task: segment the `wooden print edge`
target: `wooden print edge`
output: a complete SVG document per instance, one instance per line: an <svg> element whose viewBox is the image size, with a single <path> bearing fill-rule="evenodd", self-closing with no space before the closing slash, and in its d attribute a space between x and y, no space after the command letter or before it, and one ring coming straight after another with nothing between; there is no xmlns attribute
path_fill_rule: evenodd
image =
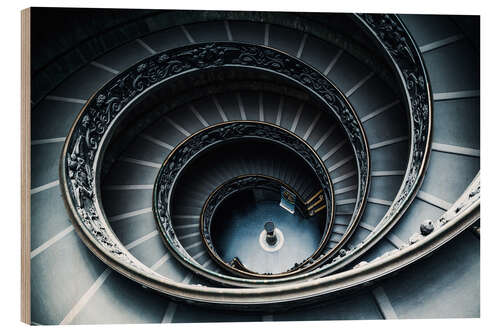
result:
<svg viewBox="0 0 500 333"><path fill-rule="evenodd" d="M31 132L30 123L31 101L31 89L30 74L31 70L30 53L30 34L31 30L30 19L31 14L30 7L21 11L21 321L27 324L31 324L31 306L30 301L31 297L30 280L30 222L31 212L30 191L31 181L30 177L31 155L31 147L30 142Z"/></svg>

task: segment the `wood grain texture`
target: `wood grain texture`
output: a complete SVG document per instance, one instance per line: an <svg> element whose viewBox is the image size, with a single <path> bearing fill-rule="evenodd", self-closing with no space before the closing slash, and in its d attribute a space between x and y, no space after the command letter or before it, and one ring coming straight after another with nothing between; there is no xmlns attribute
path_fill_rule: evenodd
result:
<svg viewBox="0 0 500 333"><path fill-rule="evenodd" d="M30 191L31 182L30 177L31 171L30 165L31 147L30 142L31 133L30 122L31 100L30 63L30 8L21 11L21 111L21 321L27 324L31 324L30 283L30 218L31 214Z"/></svg>

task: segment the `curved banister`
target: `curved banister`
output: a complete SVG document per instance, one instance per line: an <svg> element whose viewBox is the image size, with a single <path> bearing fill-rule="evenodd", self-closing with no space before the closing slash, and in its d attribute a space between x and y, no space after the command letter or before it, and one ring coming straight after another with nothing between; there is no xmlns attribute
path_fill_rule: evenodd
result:
<svg viewBox="0 0 500 333"><path fill-rule="evenodd" d="M275 273L259 273L252 271L247 268L235 257L237 265L233 265L224 261L217 250L212 240L211 229L214 217L219 206L228 198L239 192L251 189L266 189L275 193L279 196L282 187L294 195L296 199L296 204L295 208L305 214L307 208L303 198L289 185L277 178L271 176L259 174L245 174L231 179L225 182L212 191L204 203L200 217L200 231L202 240L207 248L212 259L222 267L234 274L238 275L268 278L270 274L274 276L284 276ZM325 233L317 248L317 250L309 257L287 270L295 272L310 260L316 259L314 255L320 253L330 235ZM327 223L334 222L327 215L326 218ZM327 201L330 202L331 198L325 196ZM331 231L331 227L327 229L325 224L325 230ZM319 192L324 193L323 188Z"/></svg>
<svg viewBox="0 0 500 333"><path fill-rule="evenodd" d="M274 74L293 82L322 102L325 106L341 123L353 148L358 168L358 192L355 210L349 227L338 246L328 251L326 257L332 256L352 234L360 218L365 205L369 182L370 161L367 140L358 117L343 94L324 76L301 61L270 48L239 43L230 43L223 42L191 45L154 55L119 74L96 93L87 103L78 116L65 143L61 165L61 181L66 202L70 208L76 227L83 230L103 253L101 255L112 257L127 269L135 269L139 266L142 272L149 270L129 253L114 234L101 208L98 177L103 153L116 127L137 101L149 90L183 74L220 68L248 68ZM261 282L250 280L237 280L233 278L217 276L225 282L248 285ZM312 269L324 261L315 261L308 268ZM158 211L162 212L161 206Z"/></svg>
<svg viewBox="0 0 500 333"><path fill-rule="evenodd" d="M422 235L412 240L413 244L370 263L363 263L351 270L310 281L291 283L295 279L276 281L276 287L248 289L199 287L186 285L166 280L157 275L145 276L140 274L142 266L132 266L131 270L120 262L122 254L129 254L119 247L115 247L105 242L113 236L111 230L102 225L92 225L94 218L104 218L101 213L90 210L83 213L82 210L89 200L96 200L91 189L96 187L91 168L83 160L95 150L89 149L80 149L83 142L92 148L95 142L92 138L93 133L101 134L98 126L85 125L83 121L77 138L68 138L64 152L69 164L61 166L61 185L68 200L77 204L68 206L73 215L86 214L91 218L87 221L96 233L77 230L87 245L105 262L121 273L152 288L177 298L202 303L250 306L255 307L263 307L272 303L288 303L319 298L325 295L361 286L387 275L421 258L430 253L476 221L479 217L479 175L471 184L465 193L443 217L434 223L435 229L426 236ZM384 218L380 227L375 230L377 234L370 239L374 243L395 224L414 198L423 178L428 158L431 128L431 110L430 88L426 81L425 68L414 43L395 16L381 15L355 16L385 49L396 70L401 76L407 99L412 133L411 142L410 162L405 174L403 184L395 201ZM328 274L341 267L341 263L352 262L362 250L358 249L346 255L344 260L303 275L299 278L313 278L324 274ZM103 247L93 242L94 236L104 241ZM108 257L103 250L115 251L116 257ZM419 67L417 74L413 73L407 64ZM77 190L68 195L68 186L74 186Z"/></svg>

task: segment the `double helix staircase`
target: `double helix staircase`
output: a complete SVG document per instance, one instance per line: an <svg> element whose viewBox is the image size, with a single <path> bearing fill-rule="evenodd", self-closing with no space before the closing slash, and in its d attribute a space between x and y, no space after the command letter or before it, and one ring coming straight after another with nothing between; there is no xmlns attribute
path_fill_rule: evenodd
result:
<svg viewBox="0 0 500 333"><path fill-rule="evenodd" d="M84 59L79 67L65 66L68 59L58 54L34 75L31 135L31 321L38 324L138 323L231 321L478 317L479 313L479 237L469 228L478 223L480 150L479 127L479 53L476 36L465 18L421 15L387 16L383 22L364 15L276 13L143 11L141 15L94 34L71 48ZM246 174L272 177L295 191L313 217L323 222L321 247L308 263L279 276L238 274L217 261L208 248L200 221L208 197L222 185ZM218 73L216 66L206 68L207 75L176 79L165 90L146 88L127 110L131 116L119 124L96 154L95 185L62 174L71 161L85 152L74 148L78 131L85 114L99 103L100 94L126 75L134 76L149 59L173 59L179 50L205 50L199 46L256 47L277 52L282 59L292 59L339 89L337 93L358 132L347 126L342 112L338 118L314 92L316 82L290 80L247 68ZM298 152L258 136L216 145L185 162L170 191L168 223L159 222L163 207L161 175L169 171L169 159L202 134L233 124L274 128L306 147ZM93 241L88 231L77 201L99 203L109 239L116 240L121 257L115 259ZM411 42L384 54L384 40L392 30L382 29L391 18ZM398 59L408 54L425 69L425 82L413 82ZM417 104L407 105L416 83L425 88L418 102L428 106L429 120L418 118ZM37 95L37 78L52 89ZM316 156L324 178L305 156ZM62 74L46 80L59 62ZM204 60L202 51L193 51L189 59ZM94 187L99 198L80 192ZM109 103L110 115L123 111ZM94 41L102 41L90 52L84 52ZM377 26L387 34L376 36ZM114 35L117 41L105 42Z"/></svg>

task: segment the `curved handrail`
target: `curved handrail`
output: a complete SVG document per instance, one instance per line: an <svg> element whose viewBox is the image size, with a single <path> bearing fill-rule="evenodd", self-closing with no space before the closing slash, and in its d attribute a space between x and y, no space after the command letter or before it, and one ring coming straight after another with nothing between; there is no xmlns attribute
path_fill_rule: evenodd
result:
<svg viewBox="0 0 500 333"><path fill-rule="evenodd" d="M337 292L357 289L391 274L429 255L475 223L480 218L480 178L478 174L454 205L438 219L432 223L434 230L429 234L424 235L420 232L413 236L412 244L398 250L393 251L368 263L362 262L350 270L313 280L284 285L246 289L238 288L222 288L188 285L172 281L166 284L161 280L153 278L146 279L142 276L130 273L126 276L153 289L171 296L179 300L194 302L201 305L228 307L232 309L253 309L257 310L277 308L284 309L287 305L304 304L327 297L331 300ZM109 259L104 256L103 261L107 264ZM124 271L118 270L122 275L127 273Z"/></svg>
<svg viewBox="0 0 500 333"><path fill-rule="evenodd" d="M282 186L295 195L296 199L296 209L305 213L306 207L304 200L293 188L279 179L271 176L260 174L245 174L230 179L222 184L212 191L204 203L200 217L200 231L202 240L209 251L209 255L222 267L234 274L268 278L270 274L276 277L277 273L258 273L247 268L236 257L238 264L236 267L224 261L221 257L212 241L211 231L212 221L219 206L228 198L239 192L250 189L267 189L274 192L279 196ZM301 267L311 259L315 257L315 253L319 253L326 243L330 235L320 241L316 251L310 256L301 262L301 264L297 264L287 271L295 271ZM333 223L333 219L326 220ZM325 196L325 201L330 199ZM240 267L244 268L244 270L239 268Z"/></svg>
<svg viewBox="0 0 500 333"><path fill-rule="evenodd" d="M370 33L373 39L377 41L386 55L400 79L400 83L405 96L405 101L410 119L410 149L408 165L399 190L390 207L372 232L357 246L347 251L345 255L336 257L332 263L318 270L318 276L324 276L345 267L373 247L381 238L385 236L398 221L414 200L423 181L430 153L432 124L432 96L427 73L421 54L413 39L400 20L397 15L387 14L364 14L360 15L354 14L354 18Z"/></svg>
<svg viewBox="0 0 500 333"><path fill-rule="evenodd" d="M73 125L64 145L60 167L61 182L65 200L76 228L91 242L101 258L110 256L113 268L125 271L138 270L145 274L158 275L142 264L127 251L114 234L101 207L99 192L99 173L102 154L114 131L124 116L145 93L172 78L202 70L212 70L216 68L249 68L273 74L289 80L300 86L322 102L329 111L339 120L347 134L354 151L358 168L358 192L356 206L349 227L336 247L330 250L327 256L333 255L352 234L358 222L365 205L369 182L370 161L367 140L358 117L345 97L326 77L299 60L267 47L236 43L220 42L191 45L157 54L138 63L130 69L119 74L98 91L84 106ZM227 277L221 282L247 286L262 282L259 280L240 280ZM313 268L316 262L308 267Z"/></svg>
<svg viewBox="0 0 500 333"><path fill-rule="evenodd" d="M247 139L255 139L273 142L285 147L299 156L312 170L318 179L320 185L325 193L325 199L327 203L327 218L326 227L318 247L314 252L300 267L308 268L313 265L320 265L326 258L318 256L326 245L333 227L334 213L334 193L333 186L326 167L323 162L313 149L303 140L293 133L276 125L258 121L231 121L219 123L202 129L186 138L172 150L163 163L155 181L153 192L153 209L156 221L166 245L176 256L182 264L202 275L211 278L215 275L219 279L224 279L225 275L214 272L206 268L193 259L185 250L176 235L171 216L171 211L174 188L177 180L190 162L207 150L229 141ZM239 276L255 278L274 278L287 276L299 273L300 269L283 273L270 275L256 274L238 270ZM210 251L210 245L206 238L202 238ZM207 234L208 230L201 230L202 234Z"/></svg>
<svg viewBox="0 0 500 333"><path fill-rule="evenodd" d="M272 303L285 303L314 298L352 288L377 279L397 270L430 253L476 221L479 217L479 176L469 188L477 186L462 197L443 218L445 224L419 242L390 254L385 257L368 264L361 265L351 270L310 281L279 285L269 288L244 289L226 288L214 288L193 286L167 281L157 274L145 276L140 273L142 267L136 267L132 269L117 262L121 260L121 249L117 249L116 256L109 257L103 253L115 250L112 243L105 247L93 241L95 234L89 232L85 229L76 228L84 241L98 257L121 273L152 288L181 299L196 301L202 303L252 306L261 306ZM393 57L391 61L402 78L406 88L412 88L413 98L408 91L406 98L410 111L416 106L417 114L412 115L410 122L417 121L419 126L412 125L411 150L410 159L418 158L415 165L409 164L405 177L404 185L399 193L406 192L395 205L399 212L394 212L390 220L394 222L407 209L421 182L427 163L430 138L431 106L429 87L424 85L423 93L420 78L426 76L422 61L417 49L416 57L413 57L414 44L411 39L403 39L408 35L397 18L388 24L376 25L367 17L355 16L377 39L378 33L383 33L385 29L391 29L391 24L398 26L403 33L399 38L401 42L391 47L391 43L384 44L378 39L388 52L392 47L400 58ZM77 197L86 200L95 200L86 190L96 183L86 181L89 179L86 165L79 162L80 154L78 149L73 149L68 158L72 165L61 165L62 187L67 199L79 204ZM419 75L412 75L411 71L401 70L397 59L402 60L402 64L410 59L424 70ZM68 179L77 185L78 190L75 197L68 193ZM79 142L75 137L71 143L72 148L78 147L81 140L88 140L84 130ZM78 216L82 207L69 205L72 216ZM67 155L70 138L67 139L64 151ZM315 271L302 276L314 277ZM90 211L91 223L95 213L99 217L97 213ZM69 172L66 168L71 170L76 176L70 177ZM321 273L329 273L328 271L320 269ZM387 223L385 228L390 228L391 223ZM88 126L86 130L97 130ZM415 148L424 147L424 151ZM410 56L404 57L406 51ZM421 107L428 104L427 109ZM104 225L102 230L108 231ZM355 258L349 254L348 258ZM69 159L73 155L73 160Z"/></svg>

